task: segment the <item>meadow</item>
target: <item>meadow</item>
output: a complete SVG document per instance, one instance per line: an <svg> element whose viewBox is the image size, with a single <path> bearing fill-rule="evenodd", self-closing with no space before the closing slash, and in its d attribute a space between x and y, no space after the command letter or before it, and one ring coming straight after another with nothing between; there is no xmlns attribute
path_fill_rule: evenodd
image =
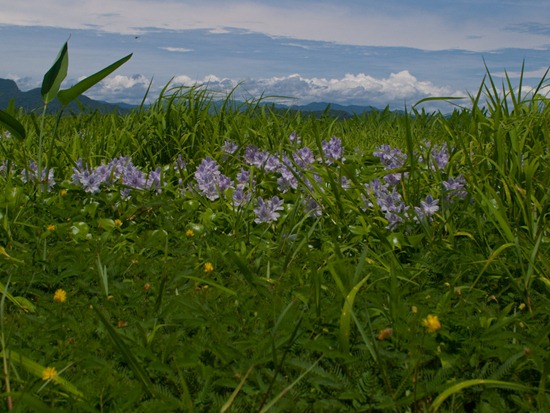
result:
<svg viewBox="0 0 550 413"><path fill-rule="evenodd" d="M0 112L0 304L3 411L108 412L550 412L550 396L547 386L550 370L550 105L545 78L529 93L508 79L500 86L488 72L477 93L466 98L449 116L408 107L407 112L375 111L344 120L274 110L257 100L236 105L228 95L223 106L213 110L219 94L202 87L174 88L167 85L157 102L126 115L91 113L51 115L19 112L14 105ZM76 98L84 86L58 91L67 65L63 50L42 84L45 103L57 96L63 103Z"/></svg>

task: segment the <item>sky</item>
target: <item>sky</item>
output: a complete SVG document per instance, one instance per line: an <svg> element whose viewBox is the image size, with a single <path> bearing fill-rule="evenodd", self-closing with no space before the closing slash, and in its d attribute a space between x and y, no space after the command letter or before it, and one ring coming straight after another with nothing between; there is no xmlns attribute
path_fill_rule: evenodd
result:
<svg viewBox="0 0 550 413"><path fill-rule="evenodd" d="M402 109L424 98L440 96L467 96L478 92L487 68L499 83L505 72L512 81L517 83L524 62L524 84L536 86L550 66L550 0L384 0L274 0L247 1L243 0L49 0L46 7L43 0L0 0L0 78L14 79L22 91L38 87L66 40L69 45L69 68L65 88L132 52L132 59L85 95L110 102L141 103L150 84L148 100L153 101L163 87L202 85L223 95L234 89L236 98L251 99L268 96L279 102L300 105L318 101Z"/></svg>

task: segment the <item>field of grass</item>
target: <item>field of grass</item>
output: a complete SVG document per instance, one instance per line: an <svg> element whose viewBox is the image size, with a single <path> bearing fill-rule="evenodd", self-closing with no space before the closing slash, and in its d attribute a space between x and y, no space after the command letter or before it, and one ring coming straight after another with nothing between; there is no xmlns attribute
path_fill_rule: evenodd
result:
<svg viewBox="0 0 550 413"><path fill-rule="evenodd" d="M0 129L0 335L3 366L1 408L6 411L105 412L541 412L550 411L548 381L550 373L550 105L544 78L535 92L527 95L511 84L495 85L489 75L477 94L449 116L413 110L407 114L375 112L348 120L310 117L299 113L275 113L253 101L238 109L229 104L212 114L211 103L217 96L202 88L166 88L156 104L127 115L84 114L63 116L23 114L9 107L0 118L7 130Z"/></svg>

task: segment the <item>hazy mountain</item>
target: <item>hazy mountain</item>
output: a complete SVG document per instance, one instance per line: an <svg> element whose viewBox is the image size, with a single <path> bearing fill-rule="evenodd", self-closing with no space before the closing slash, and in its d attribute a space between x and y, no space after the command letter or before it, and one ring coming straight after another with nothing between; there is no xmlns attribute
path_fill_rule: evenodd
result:
<svg viewBox="0 0 550 413"><path fill-rule="evenodd" d="M5 109L13 98L16 107L21 108L26 111L41 111L43 107L43 102L39 88L34 89L27 91L21 91L13 80L5 79L0 79L0 109ZM83 109L88 112L99 111L105 113L115 112L126 113L133 107L124 103L114 104L94 100L82 95L77 100L82 105L82 109L75 100L68 105L68 109L73 112L78 113ZM48 112L57 112L61 107L61 103L56 99L48 104Z"/></svg>
<svg viewBox="0 0 550 413"><path fill-rule="evenodd" d="M328 116L338 118L349 118L372 111L380 110L371 106L349 105L344 105L325 102L314 102L304 105L288 105L273 103L261 103L264 105L270 106L275 110L283 112L290 111L298 111L313 115L318 117L323 116ZM21 108L26 111L40 111L43 107L43 103L39 87L25 92L21 91L13 80L5 79L0 79L0 109L5 109L13 98L16 107ZM98 111L104 113L110 113L115 111L119 113L128 113L134 106L123 103L118 103L114 104L91 99L84 95L77 98L80 105L75 102L71 103L68 108L70 112L79 113L83 110L89 112ZM55 113L62 107L56 98L48 106L48 111ZM218 110L226 103L223 101L215 101L212 107L214 111ZM233 108L235 109L241 106L243 102L233 102Z"/></svg>

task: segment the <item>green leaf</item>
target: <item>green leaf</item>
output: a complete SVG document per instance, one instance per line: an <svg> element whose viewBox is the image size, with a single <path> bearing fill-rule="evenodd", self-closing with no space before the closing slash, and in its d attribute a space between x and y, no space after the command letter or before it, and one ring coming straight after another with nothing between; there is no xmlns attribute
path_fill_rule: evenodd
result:
<svg viewBox="0 0 550 413"><path fill-rule="evenodd" d="M53 65L44 76L41 89L41 93L44 103L46 104L52 101L57 95L61 84L67 75L68 65L68 42L66 42L59 53Z"/></svg>
<svg viewBox="0 0 550 413"><path fill-rule="evenodd" d="M94 74L84 79L68 89L60 91L58 95L59 100L63 106L67 106L71 102L87 90L98 83L131 58L133 54L129 54L116 62Z"/></svg>
<svg viewBox="0 0 550 413"><path fill-rule="evenodd" d="M26 136L26 132L22 124L16 119L12 116L6 112L0 109L0 124L4 126L12 135L21 140L24 140Z"/></svg>

